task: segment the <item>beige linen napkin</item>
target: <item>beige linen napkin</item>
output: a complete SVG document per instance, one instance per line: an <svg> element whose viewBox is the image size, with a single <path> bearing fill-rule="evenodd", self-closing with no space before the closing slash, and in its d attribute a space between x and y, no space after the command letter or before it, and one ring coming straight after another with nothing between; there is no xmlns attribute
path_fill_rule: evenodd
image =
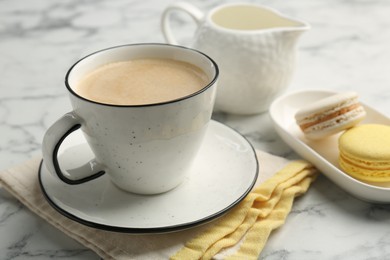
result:
<svg viewBox="0 0 390 260"><path fill-rule="evenodd" d="M33 159L19 166L0 172L0 184L32 211L68 235L95 252L104 259L167 259L171 257L175 259L210 259L224 259L229 256L234 255L248 259L258 256L271 231L283 224L295 197L304 193L316 176L316 171L309 163L302 161L292 167L286 167L283 171L277 172L290 162L286 159L274 156L257 150L260 168L259 176L255 188L244 201L223 217L205 225L182 231L164 234L158 234L138 235L105 231L88 227L66 218L51 207L44 198L38 183L38 169L41 158ZM234 222L239 223L239 227L227 228L223 225ZM238 222L241 217L243 222ZM247 214L250 218L241 214ZM222 233L224 237L220 237Z"/></svg>

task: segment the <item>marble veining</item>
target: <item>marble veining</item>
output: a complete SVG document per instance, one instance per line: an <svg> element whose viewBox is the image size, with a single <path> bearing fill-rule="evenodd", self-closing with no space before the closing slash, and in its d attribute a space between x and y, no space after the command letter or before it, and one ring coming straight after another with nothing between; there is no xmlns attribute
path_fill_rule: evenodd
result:
<svg viewBox="0 0 390 260"><path fill-rule="evenodd" d="M101 1L89 0L82 1L36 0L32 1L14 0L1 0L0 5L0 169L5 169L40 154L43 133L58 117L70 110L70 105L64 86L64 77L68 68L81 57L91 52L115 45L140 42L163 42L160 26L160 16L163 9L175 0L144 1L126 0ZM306 88L322 88L334 90L355 90L364 101L390 117L390 75L388 71L390 64L390 1L378 0L369 1L355 0L298 0L294 1L272 0L247 0L275 8L288 15L307 21L312 27L300 40L295 74L288 91ZM354 198L329 181L326 177L320 176L305 196L298 198L284 226L272 234L260 257L265 260L282 259L390 259L390 205L375 205ZM100 259L97 255L48 224L28 210L9 194L0 188L0 259ZM272 127L268 113L259 115L243 116L215 114L213 118L230 126L243 134L258 149L291 159L298 157L277 135ZM189 44L195 28L189 17L180 14L173 16L172 25L180 43ZM190 2L203 10L234 0L195 0Z"/></svg>

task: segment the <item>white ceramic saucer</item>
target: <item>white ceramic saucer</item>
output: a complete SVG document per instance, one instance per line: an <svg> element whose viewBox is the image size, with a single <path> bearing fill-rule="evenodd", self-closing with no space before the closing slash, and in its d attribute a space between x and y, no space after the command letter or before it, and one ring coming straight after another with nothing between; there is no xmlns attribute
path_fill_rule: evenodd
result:
<svg viewBox="0 0 390 260"><path fill-rule="evenodd" d="M301 156L315 165L318 169L335 183L351 194L363 200L376 203L390 203L390 184L369 183L358 180L350 176L341 170L338 163L338 158L339 154L338 147L338 138L340 134L321 140L315 141L311 141L305 138L295 121L295 113L306 104L327 97L336 93L328 90L302 90L293 93L289 93L276 99L272 104L270 108L270 115L276 130L284 141ZM390 119L372 108L366 104L362 104L367 112L366 118L360 124L372 123L390 125Z"/></svg>
<svg viewBox="0 0 390 260"><path fill-rule="evenodd" d="M159 195L137 195L122 191L113 184L106 175L90 182L78 185L68 185L62 182L47 170L43 162L39 171L39 179L42 190L49 203L59 212L69 218L86 225L101 229L119 232L140 233L158 233L174 231L192 227L212 220L222 215L242 200L249 192L255 183L258 173L258 162L253 148L245 138L230 128L218 122L211 121L204 141L187 179L175 189ZM79 130L67 138L62 145L59 154L60 165L65 169L70 169L84 163L94 157Z"/></svg>

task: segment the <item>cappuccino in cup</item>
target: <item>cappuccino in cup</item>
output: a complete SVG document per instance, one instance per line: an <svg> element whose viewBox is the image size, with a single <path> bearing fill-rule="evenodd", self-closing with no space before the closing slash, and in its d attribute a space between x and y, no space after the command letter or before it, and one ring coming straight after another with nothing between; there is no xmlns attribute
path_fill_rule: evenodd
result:
<svg viewBox="0 0 390 260"><path fill-rule="evenodd" d="M44 164L48 171L65 183L71 185L77 185L94 180L105 174L119 188L129 192L144 194L156 194L168 191L176 187L184 180L200 147L212 114L216 91L216 84L219 72L216 63L206 55L196 50L169 44L132 44L114 47L96 52L81 59L72 66L66 75L65 83L73 109L55 122L45 133L42 146ZM65 169L61 168L58 152L62 142L69 134L79 129L83 132L86 141L94 154L94 159L75 169Z"/></svg>
<svg viewBox="0 0 390 260"><path fill-rule="evenodd" d="M140 105L158 103L173 100L187 96L199 91L207 84L209 80L205 72L198 67L190 63L171 59L152 59L140 59L110 63L102 66L83 77L76 85L74 90L78 94L90 100L103 103L117 105Z"/></svg>

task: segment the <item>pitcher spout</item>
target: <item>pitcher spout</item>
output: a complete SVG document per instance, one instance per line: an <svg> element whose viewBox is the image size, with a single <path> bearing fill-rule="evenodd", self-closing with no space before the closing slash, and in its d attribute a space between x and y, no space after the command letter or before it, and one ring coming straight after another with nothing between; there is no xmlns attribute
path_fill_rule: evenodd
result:
<svg viewBox="0 0 390 260"><path fill-rule="evenodd" d="M263 20L266 28L267 23L269 29L294 32L295 30L297 33L297 35L300 35L301 33L310 29L310 27L309 23L305 22L305 21L289 17L274 9L267 7L263 6L264 14Z"/></svg>
<svg viewBox="0 0 390 260"><path fill-rule="evenodd" d="M264 12L268 18L264 22L270 27L263 32L268 32L272 34L276 38L278 39L279 44L287 50L291 50L295 48L300 37L303 33L311 28L310 24L302 20L298 19L292 18L283 14L278 11L268 7L263 7Z"/></svg>

